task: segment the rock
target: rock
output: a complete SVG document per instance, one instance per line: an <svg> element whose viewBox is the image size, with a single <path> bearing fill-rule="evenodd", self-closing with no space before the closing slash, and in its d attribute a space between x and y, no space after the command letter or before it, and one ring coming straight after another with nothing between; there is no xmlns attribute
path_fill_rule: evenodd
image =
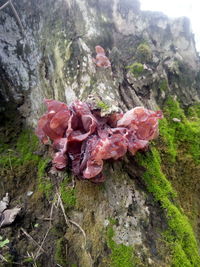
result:
<svg viewBox="0 0 200 267"><path fill-rule="evenodd" d="M21 210L21 208L19 207L15 207L15 208L3 210L5 211L1 214L0 215L0 228L4 226L7 226L13 223L17 215L18 215Z"/></svg>
<svg viewBox="0 0 200 267"><path fill-rule="evenodd" d="M29 197L32 196L33 192L34 191L28 191L26 195Z"/></svg>
<svg viewBox="0 0 200 267"><path fill-rule="evenodd" d="M181 122L181 120L177 118L176 118L171 119L175 122Z"/></svg>
<svg viewBox="0 0 200 267"><path fill-rule="evenodd" d="M9 204L9 199L8 194L7 192L5 197L3 197L3 198L0 202L0 213L1 213L7 208Z"/></svg>
<svg viewBox="0 0 200 267"><path fill-rule="evenodd" d="M11 209L7 209L7 208L9 204L9 197L7 192L6 195L0 202L0 228L4 226L5 226L9 225L13 223L16 217L19 213L21 210L21 208L17 206Z"/></svg>

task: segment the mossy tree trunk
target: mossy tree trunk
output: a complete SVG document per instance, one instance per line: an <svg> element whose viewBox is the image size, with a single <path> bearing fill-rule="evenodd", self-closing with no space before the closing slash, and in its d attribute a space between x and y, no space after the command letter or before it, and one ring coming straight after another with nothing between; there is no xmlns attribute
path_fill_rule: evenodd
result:
<svg viewBox="0 0 200 267"><path fill-rule="evenodd" d="M196 52L193 38L187 18L169 20L164 14L140 11L138 1L124 0L101 1L81 0L69 1L65 0L13 1L23 26L22 30L10 6L0 11L0 60L1 64L0 73L0 117L2 122L0 130L1 155L0 164L1 187L0 192L1 198L7 191L11 196L11 205L20 204L24 210L12 226L2 229L2 237L9 240L9 245L2 248L2 264L14 267L14 262L25 266L89 266L200 266L200 261L195 233L199 233L200 204L199 199L199 177L200 118L199 105L199 59ZM75 180L69 169L61 173L52 173L51 168L51 150L38 143L33 131L40 115L44 112L43 98L52 98L69 103L78 98L84 101L89 95L93 96L104 114L117 110L125 111L137 105L141 105L152 109L163 109L165 118L161 123L161 135L157 141L150 145L150 150L134 157L127 155L122 161L105 163L104 174L107 180L101 185ZM104 47L112 65L109 69L97 68L93 62L96 44Z"/></svg>

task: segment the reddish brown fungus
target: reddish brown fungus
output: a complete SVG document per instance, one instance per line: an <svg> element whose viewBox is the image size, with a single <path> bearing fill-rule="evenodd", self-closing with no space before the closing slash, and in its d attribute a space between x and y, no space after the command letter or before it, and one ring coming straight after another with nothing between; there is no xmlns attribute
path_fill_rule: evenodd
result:
<svg viewBox="0 0 200 267"><path fill-rule="evenodd" d="M95 182L103 182L102 172L103 166L103 161L107 159L112 159L116 160L124 156L128 150L133 156L139 149L145 149L148 145L149 140L156 138L158 134L158 119L162 118L162 112L158 111L154 112L143 107L137 107L132 109L124 114L120 113L115 113L102 117L86 103L80 101L76 101L68 106L62 102L46 99L45 103L47 107L47 112L39 119L36 134L44 144L50 143L55 152L52 162L54 167L59 170L63 169L68 165L76 176L82 179L89 179Z"/></svg>
<svg viewBox="0 0 200 267"><path fill-rule="evenodd" d="M107 68L111 66L110 60L108 58L107 56L106 58L105 51L102 47L98 45L98 46L95 47L95 50L97 54L95 59L93 58L94 63L99 67Z"/></svg>

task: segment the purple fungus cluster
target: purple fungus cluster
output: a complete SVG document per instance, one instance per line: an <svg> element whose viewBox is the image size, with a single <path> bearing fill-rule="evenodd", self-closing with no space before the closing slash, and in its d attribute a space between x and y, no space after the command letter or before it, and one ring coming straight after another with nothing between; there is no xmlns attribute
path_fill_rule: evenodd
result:
<svg viewBox="0 0 200 267"><path fill-rule="evenodd" d="M55 152L53 158L52 163L55 168L59 170L63 170L68 165L76 176L81 179L87 179L97 183L105 180L102 174L103 164L103 160L112 159L116 160L123 157L128 150L133 156L139 150L147 148L149 141L158 136L158 120L163 116L161 111L153 111L140 107L136 107L124 113L115 113L105 116L101 116L100 110L94 109L88 104L77 100L68 106L64 103L55 100L45 99L45 103L47 107L47 112L39 119L36 134L43 144L50 144Z"/></svg>

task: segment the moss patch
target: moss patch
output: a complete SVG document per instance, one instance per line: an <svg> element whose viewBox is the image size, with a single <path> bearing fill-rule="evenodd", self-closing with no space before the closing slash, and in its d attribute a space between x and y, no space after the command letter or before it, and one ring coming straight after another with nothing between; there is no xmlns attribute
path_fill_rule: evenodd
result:
<svg viewBox="0 0 200 267"><path fill-rule="evenodd" d="M59 264L63 266L66 266L66 256L67 258L66 251L66 241L64 237L61 238L56 241L55 257L56 262Z"/></svg>
<svg viewBox="0 0 200 267"><path fill-rule="evenodd" d="M5 168L8 167L12 168L13 167L21 166L30 161L39 162L39 156L38 156L33 153L37 150L38 144L38 139L35 135L34 136L30 130L24 130L19 136L16 142L17 143L11 144L13 145L6 144L2 144L0 152L1 154L0 161L0 165Z"/></svg>
<svg viewBox="0 0 200 267"><path fill-rule="evenodd" d="M164 238L168 245L170 246L172 255L172 266L200 266L200 259L197 242L192 228L187 217L183 213L180 208L176 205L174 201L176 194L173 189L170 182L168 181L161 168L161 160L158 151L154 148L145 155L137 154L137 158L140 164L146 168L146 172L144 173L143 178L145 181L149 192L153 193L155 200L158 201L165 210L168 221L168 229L163 235Z"/></svg>
<svg viewBox="0 0 200 267"><path fill-rule="evenodd" d="M168 83L166 79L161 79L159 83L159 87L161 91L167 91L168 89Z"/></svg>
<svg viewBox="0 0 200 267"><path fill-rule="evenodd" d="M136 62L131 65L126 67L127 69L131 69L129 70L136 76L134 77L138 77L143 73L144 69L143 64Z"/></svg>
<svg viewBox="0 0 200 267"><path fill-rule="evenodd" d="M152 52L150 46L146 43L142 43L138 45L136 52L138 60L143 63L151 61L152 57Z"/></svg>
<svg viewBox="0 0 200 267"><path fill-rule="evenodd" d="M75 189L70 186L69 183L69 179L67 176L60 185L60 191L62 200L64 204L65 208L71 208L75 206L76 202Z"/></svg>
<svg viewBox="0 0 200 267"><path fill-rule="evenodd" d="M0 153L0 176L1 180L4 184L4 186L0 191L3 195L7 191L13 197L17 195L23 194L25 189L26 190L34 183L33 181L34 177L37 181L37 166L40 160L39 156L34 154L37 148L38 142L36 137L28 130L23 130L15 140L13 138L12 143L5 144L7 145L3 145L4 149Z"/></svg>
<svg viewBox="0 0 200 267"><path fill-rule="evenodd" d="M199 216L200 212L200 203L199 194L200 186L199 182L200 178L200 163L199 165L200 157L200 104L196 104L185 110L182 109L178 102L171 98L167 100L164 109L164 114L165 118L160 122L160 138L155 142L159 148L162 161L162 167L165 173L172 183L177 193L179 202L184 211L189 218L196 233L198 238L200 235ZM175 117L180 121L173 121Z"/></svg>
<svg viewBox="0 0 200 267"><path fill-rule="evenodd" d="M102 101L98 101L100 102L96 102L98 103L96 104L98 108L102 109L104 111L108 111L109 110L109 106L105 103Z"/></svg>
<svg viewBox="0 0 200 267"><path fill-rule="evenodd" d="M188 117L192 120L196 119L195 120L200 118L200 104L198 103L197 103L193 105L188 108L187 113Z"/></svg>
<svg viewBox="0 0 200 267"><path fill-rule="evenodd" d="M180 106L178 102L170 98L166 103L164 109L164 113L165 119L160 122L160 133L168 148L168 153L172 156L171 160L175 162L177 151L183 153L189 157L192 157L195 163L200 163L200 119L199 115L200 109L198 105L190 108L188 112L189 112L190 116L191 117L187 118L184 111Z"/></svg>
<svg viewBox="0 0 200 267"><path fill-rule="evenodd" d="M111 226L108 227L107 232L107 244L110 249L111 249L110 260L110 265L108 266L115 267L133 267L137 265L135 265L134 256L134 252L133 247L129 246L125 246L124 244L116 244L113 239L114 235L114 231L112 227L112 225L116 222L112 220L110 220L110 222Z"/></svg>
<svg viewBox="0 0 200 267"><path fill-rule="evenodd" d="M53 191L53 186L50 179L47 175L45 170L48 163L49 163L50 159L46 158L48 159L41 159L38 164L38 170L37 174L38 178L38 189L41 193L45 194L46 198L49 199Z"/></svg>
<svg viewBox="0 0 200 267"><path fill-rule="evenodd" d="M16 141L10 144L6 144L0 152L0 174L2 178L5 177L5 187L11 192L20 194L21 190L27 190L26 187L33 186L38 183L38 190L34 193L38 195L38 191L47 196L48 198L52 190L52 186L51 182L47 177L45 170L46 166L49 161L50 160L37 155L34 153L38 150L39 144L38 139L31 130L27 129L21 132L17 138ZM19 187L20 191L15 189Z"/></svg>
<svg viewBox="0 0 200 267"><path fill-rule="evenodd" d="M164 118L160 123L160 138L156 143L160 151L160 153L154 148L150 152L145 155L138 155L137 157L141 165L145 167L146 171L143 177L147 185L148 189L154 196L157 201L161 203L162 207L165 209L168 220L168 229L163 235L164 239L171 248L172 266L200 266L200 258L197 243L192 225L197 233L199 233L198 222L198 215L200 210L199 205L199 191L200 168L199 164L200 160L200 105L196 104L187 110L182 109L179 103L170 97L166 102L164 108ZM167 180L166 175L172 181Z"/></svg>

